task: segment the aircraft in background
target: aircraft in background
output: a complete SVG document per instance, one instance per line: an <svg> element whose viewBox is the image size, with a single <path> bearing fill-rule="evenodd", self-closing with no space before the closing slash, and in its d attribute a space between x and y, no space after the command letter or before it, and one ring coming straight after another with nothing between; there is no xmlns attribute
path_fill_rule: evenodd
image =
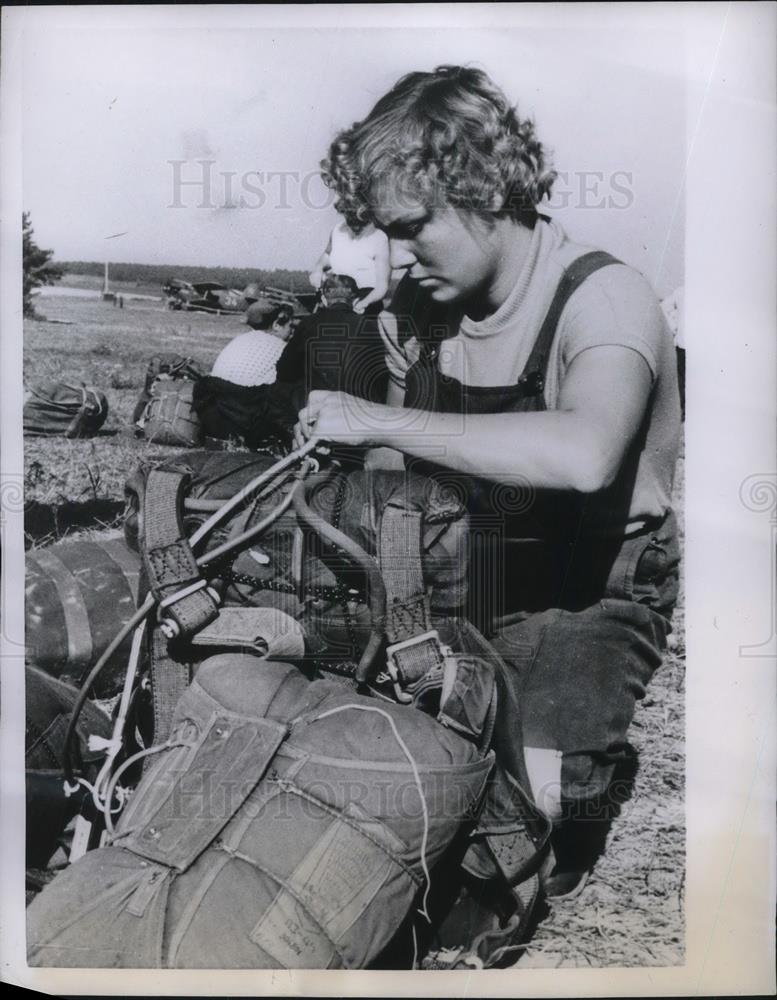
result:
<svg viewBox="0 0 777 1000"><path fill-rule="evenodd" d="M313 311L316 301L316 293L295 294L271 286L261 287L256 283L251 283L243 290L228 288L216 282L190 282L177 278L171 278L162 287L162 291L166 298L166 307L173 310L202 311L219 315L223 313L230 314L245 312L260 296L269 298L292 305L296 315L301 316Z"/></svg>

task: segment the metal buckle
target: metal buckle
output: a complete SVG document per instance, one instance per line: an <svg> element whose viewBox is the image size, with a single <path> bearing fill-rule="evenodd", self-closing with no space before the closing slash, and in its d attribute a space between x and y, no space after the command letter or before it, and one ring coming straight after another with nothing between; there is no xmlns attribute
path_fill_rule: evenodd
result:
<svg viewBox="0 0 777 1000"><path fill-rule="evenodd" d="M397 699L401 702L410 703L414 697L402 688L402 683L395 657L397 653L412 647L428 642L434 642L441 657L444 660L453 653L441 640L437 629L432 629L406 640L391 644L386 649L386 664L388 673L392 681Z"/></svg>
<svg viewBox="0 0 777 1000"><path fill-rule="evenodd" d="M209 581L203 577L193 583L178 590L159 601L156 612L162 633L171 641L179 635L181 630L177 621L164 615L164 611L169 607L188 596L200 590L205 589L217 608L221 603L221 598L217 590L209 585Z"/></svg>
<svg viewBox="0 0 777 1000"><path fill-rule="evenodd" d="M393 664L396 653L400 651L428 641L435 641L441 652L444 648L436 629L432 629L406 640L391 644L386 649L386 654L387 664Z"/></svg>

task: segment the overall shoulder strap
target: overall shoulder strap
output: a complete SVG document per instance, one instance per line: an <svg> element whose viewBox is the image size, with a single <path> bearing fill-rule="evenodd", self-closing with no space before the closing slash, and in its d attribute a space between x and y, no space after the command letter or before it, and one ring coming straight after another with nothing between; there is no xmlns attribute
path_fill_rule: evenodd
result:
<svg viewBox="0 0 777 1000"><path fill-rule="evenodd" d="M539 373L544 378L551 347L563 309L573 294L588 277L605 266L623 263L605 251L591 251L575 259L566 269L557 289L521 377L525 381L532 373Z"/></svg>

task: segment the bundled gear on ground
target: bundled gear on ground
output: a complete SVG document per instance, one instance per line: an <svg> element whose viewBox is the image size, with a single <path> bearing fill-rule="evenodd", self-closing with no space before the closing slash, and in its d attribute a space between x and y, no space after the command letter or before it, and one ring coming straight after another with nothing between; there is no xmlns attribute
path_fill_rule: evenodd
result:
<svg viewBox="0 0 777 1000"><path fill-rule="evenodd" d="M193 448L202 443L202 430L193 403L195 385L205 374L203 367L192 358L169 352L164 352L151 358L148 363L143 387L136 403L132 420L138 434L145 437L150 443L174 446L180 448Z"/></svg>
<svg viewBox="0 0 777 1000"><path fill-rule="evenodd" d="M95 387L83 384L75 385L52 379L28 386L23 407L23 431L26 436L63 436L67 439L94 437L103 425L108 415L108 404L105 394Z"/></svg>
<svg viewBox="0 0 777 1000"><path fill-rule="evenodd" d="M466 512L439 484L412 473L317 471L311 444L277 462L262 456L207 452L183 455L159 468L142 468L128 483L127 540L140 549L143 599L113 645L135 630L130 663L101 772L91 785L97 843L42 891L29 908L29 961L34 965L261 968L465 967L503 964L517 955L540 890L540 872L547 856L548 823L532 802L518 732L503 747L496 734L504 663L461 613L466 597ZM77 703L62 747L68 790L84 787L83 769L77 748ZM98 659L78 696L81 706L102 669Z"/></svg>

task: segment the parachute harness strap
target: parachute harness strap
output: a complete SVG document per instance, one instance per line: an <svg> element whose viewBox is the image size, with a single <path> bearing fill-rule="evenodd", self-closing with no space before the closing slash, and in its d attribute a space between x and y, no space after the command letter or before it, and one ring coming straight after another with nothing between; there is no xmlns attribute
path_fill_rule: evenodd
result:
<svg viewBox="0 0 777 1000"><path fill-rule="evenodd" d="M143 564L150 589L158 605L159 627L152 630L150 638L150 650L155 740L164 741L168 736L173 710L190 681L190 665L169 653L167 641L179 635L190 635L218 617L218 604L213 593L207 590L189 541L184 537L181 516L183 497L189 483L189 475L183 472L154 469L149 472L143 497L143 531L141 546Z"/></svg>
<svg viewBox="0 0 777 1000"><path fill-rule="evenodd" d="M169 633L189 635L215 619L218 613L218 601L207 591L189 541L184 537L181 514L184 494L189 484L189 476L183 472L154 469L149 472L143 499L143 517L144 533L142 547L143 562L151 591L165 612Z"/></svg>
<svg viewBox="0 0 777 1000"><path fill-rule="evenodd" d="M453 660L452 651L441 642L439 634L432 626L429 596L424 585L422 566L422 511L399 494L391 498L382 512L378 543L378 559L386 588L386 634L389 644L386 650L387 670L399 702L410 703L413 699L406 689L431 673L440 674Z"/></svg>
<svg viewBox="0 0 777 1000"><path fill-rule="evenodd" d="M153 593L149 593L128 623L122 627L92 668L82 684L70 715L64 741L63 764L66 794L73 795L85 782L76 773L76 767L80 762L80 754L76 739L76 727L83 707L95 682L109 660L127 636L149 617L157 602ZM290 453L248 484L237 494L223 504L193 535L189 544L190 551L239 505L251 497L263 486L294 465L301 462L318 446L318 438L312 438L303 446ZM176 694L170 691L165 708L166 720L155 704L155 736L166 740L169 734L169 723L174 705L168 704ZM267 528L291 501L296 490L292 489L286 502L275 512L253 528L250 533L252 538ZM162 658L167 659L166 645L158 628L152 630L152 642L156 642L158 651ZM197 574L214 560L215 553L207 553L195 559ZM185 669L185 684L189 679L189 668L187 664L173 664L176 680L182 681ZM242 537L221 546L221 550L229 550L247 542ZM305 463L299 473L298 483L309 472L312 465ZM109 754L115 749L115 741L123 737L116 726ZM173 515L177 520L179 509L177 502L179 495L176 489L176 504L172 506ZM98 801L104 801L101 787L96 794ZM206 588L200 588L195 594L202 594Z"/></svg>

